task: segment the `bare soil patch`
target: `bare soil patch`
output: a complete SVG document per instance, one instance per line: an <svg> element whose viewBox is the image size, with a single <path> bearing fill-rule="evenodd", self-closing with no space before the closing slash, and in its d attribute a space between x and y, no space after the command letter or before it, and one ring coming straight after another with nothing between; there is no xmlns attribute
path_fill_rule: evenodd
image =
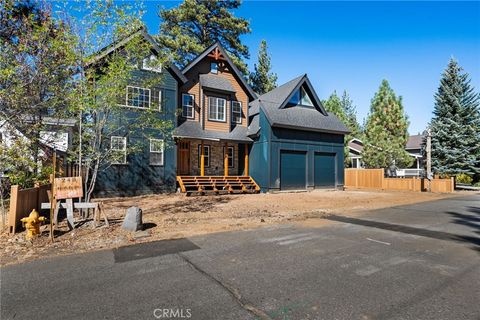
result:
<svg viewBox="0 0 480 320"><path fill-rule="evenodd" d="M298 193L275 193L246 195L198 196L187 197L182 194L158 195L124 198L97 199L102 201L111 225L92 229L92 220L80 221L74 231L69 231L65 221L60 222L53 244L48 237L48 226L42 226L43 234L32 242L24 241L25 232L9 237L6 229L0 235L0 265L22 262L55 255L77 253L108 248L113 248L130 244L155 240L180 238L209 233L253 228L278 223L298 223L311 226L319 226L329 223L325 220L319 220L323 215L332 213L351 216L360 215L363 211L400 205L441 199L459 194L433 194L414 192L360 191L354 190L342 191L324 191L300 192ZM146 227L145 232L133 233L124 231L121 227L126 210L129 206L139 206L143 211L143 221Z"/></svg>

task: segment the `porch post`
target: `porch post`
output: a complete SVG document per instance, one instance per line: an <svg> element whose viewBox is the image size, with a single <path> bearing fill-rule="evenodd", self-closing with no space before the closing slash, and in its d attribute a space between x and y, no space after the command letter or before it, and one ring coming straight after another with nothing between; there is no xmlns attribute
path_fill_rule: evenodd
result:
<svg viewBox="0 0 480 320"><path fill-rule="evenodd" d="M203 176L204 176L205 172L205 168L204 147L204 143L202 139L201 143L201 147L200 162L200 175Z"/></svg>
<svg viewBox="0 0 480 320"><path fill-rule="evenodd" d="M417 169L420 169L419 164L419 158L416 158L417 165Z"/></svg>
<svg viewBox="0 0 480 320"><path fill-rule="evenodd" d="M229 143L225 142L224 159L224 176L228 176L229 163L228 160L228 144Z"/></svg>
<svg viewBox="0 0 480 320"><path fill-rule="evenodd" d="M244 145L245 149L244 154L245 152L245 157L244 162L245 160L244 169L244 174L245 176L249 176L249 154L248 145L246 144Z"/></svg>

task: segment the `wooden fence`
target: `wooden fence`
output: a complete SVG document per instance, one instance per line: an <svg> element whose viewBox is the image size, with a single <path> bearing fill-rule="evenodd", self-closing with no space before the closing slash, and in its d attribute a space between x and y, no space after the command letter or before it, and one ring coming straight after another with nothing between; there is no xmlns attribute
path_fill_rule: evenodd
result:
<svg viewBox="0 0 480 320"><path fill-rule="evenodd" d="M17 229L21 225L20 219L29 215L32 210L35 209L40 213L40 207L42 202L48 202L47 190L50 190L51 186L50 184L45 184L47 185L37 186L37 187L20 190L18 184L11 187L10 201L10 205L8 221L9 233L12 234L16 233Z"/></svg>
<svg viewBox="0 0 480 320"><path fill-rule="evenodd" d="M369 189L383 189L383 185L384 169L370 169L366 170L360 169L345 169L345 187L357 188L362 189L364 188Z"/></svg>
<svg viewBox="0 0 480 320"><path fill-rule="evenodd" d="M366 189L400 190L409 191L427 191L428 183L427 179L412 177L414 178L384 178L384 169L345 169L345 182L344 186L347 188ZM453 192L455 183L453 178L448 179L431 179L431 192Z"/></svg>

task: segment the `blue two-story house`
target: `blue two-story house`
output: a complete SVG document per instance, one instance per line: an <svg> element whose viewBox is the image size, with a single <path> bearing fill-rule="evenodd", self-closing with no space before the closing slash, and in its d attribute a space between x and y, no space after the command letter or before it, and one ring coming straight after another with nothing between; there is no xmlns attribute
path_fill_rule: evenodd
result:
<svg viewBox="0 0 480 320"><path fill-rule="evenodd" d="M95 190L96 196L125 196L174 191L176 186L176 147L169 133L175 126L178 101L178 86L187 80L177 67L173 65L163 66L153 66L148 62L160 54L160 49L154 40L144 29L140 29L128 38L141 37L147 42L151 49L151 55L138 63L139 68L132 72L124 93L120 94L118 102L121 111L110 117L109 122L109 136L105 138L104 147L109 148L114 156L112 161L99 169ZM147 111L152 115L165 124L166 131L150 128L144 128L140 130L130 129L130 124L141 121ZM117 50L125 42L120 42L103 50L95 58L95 62L100 61L113 50Z"/></svg>

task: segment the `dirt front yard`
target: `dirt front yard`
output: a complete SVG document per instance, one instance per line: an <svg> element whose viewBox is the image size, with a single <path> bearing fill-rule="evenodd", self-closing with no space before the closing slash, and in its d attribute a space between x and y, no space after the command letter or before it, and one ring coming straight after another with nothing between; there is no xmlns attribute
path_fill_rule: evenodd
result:
<svg viewBox="0 0 480 320"><path fill-rule="evenodd" d="M69 232L65 220L60 223L53 244L49 239L47 226L42 226L43 234L32 242L24 241L25 231L10 238L5 229L0 235L0 265L8 264L55 255L76 253L108 248L113 248L135 243L155 240L179 238L209 233L252 228L278 223L300 223L310 225L318 225L330 223L320 218L326 214L334 213L342 215L360 215L363 211L419 202L431 201L454 196L459 194L434 194L409 192L360 191L351 190L347 191L317 191L297 193L285 193L215 196L197 196L187 197L182 194L158 195L124 198L100 199L111 225L92 228L92 220L78 221L78 227ZM140 207L143 211L144 231L135 233L124 231L121 226L126 210L130 206Z"/></svg>

